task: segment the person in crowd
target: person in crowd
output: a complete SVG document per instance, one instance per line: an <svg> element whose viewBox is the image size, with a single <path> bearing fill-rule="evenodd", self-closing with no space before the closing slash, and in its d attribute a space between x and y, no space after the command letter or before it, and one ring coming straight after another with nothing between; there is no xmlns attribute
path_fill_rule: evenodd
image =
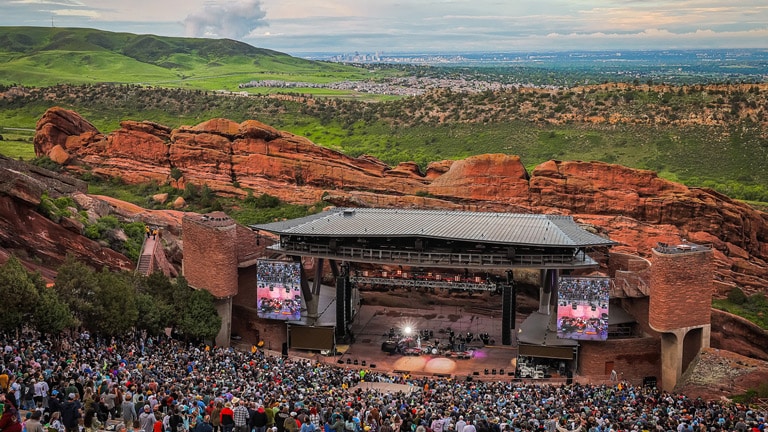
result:
<svg viewBox="0 0 768 432"><path fill-rule="evenodd" d="M290 414L288 405L283 405L279 410L279 411L275 413L274 421L277 428L279 432L285 432L285 426L288 419L290 419Z"/></svg>
<svg viewBox="0 0 768 432"><path fill-rule="evenodd" d="M233 432L235 423L234 422L234 414L231 402L226 402L223 408L220 413L220 423L222 432Z"/></svg>
<svg viewBox="0 0 768 432"><path fill-rule="evenodd" d="M41 422L42 416L42 411L38 410L31 411L30 419L26 421L25 427L27 432L46 432L43 423Z"/></svg>
<svg viewBox="0 0 768 432"><path fill-rule="evenodd" d="M93 432L97 431L102 428L103 423L99 419L96 411L93 407L85 412L83 419L84 432Z"/></svg>
<svg viewBox="0 0 768 432"><path fill-rule="evenodd" d="M49 425L49 432L65 432L65 427L61 419L61 411L54 411L51 415Z"/></svg>
<svg viewBox="0 0 768 432"><path fill-rule="evenodd" d="M143 406L143 412L139 416L139 420L140 426L143 432L153 432L155 420L155 416L151 409L151 407L148 403Z"/></svg>
<svg viewBox="0 0 768 432"><path fill-rule="evenodd" d="M250 419L250 423L252 427L253 432L266 432L267 425L268 419L266 411L262 405L259 405L253 412Z"/></svg>
<svg viewBox="0 0 768 432"><path fill-rule="evenodd" d="M67 400L62 405L61 413L62 419L62 423L66 432L79 432L79 423L82 416L82 408L76 393L72 392L67 395Z"/></svg>
<svg viewBox="0 0 768 432"><path fill-rule="evenodd" d="M2 415L0 415L0 431L4 431L13 423L18 423L18 412L14 406L8 399L6 394L0 392L0 404L2 404Z"/></svg>
<svg viewBox="0 0 768 432"><path fill-rule="evenodd" d="M128 391L124 396L120 409L122 420L126 425L132 425L138 420L138 416L136 411L136 407L133 401L132 394Z"/></svg>
<svg viewBox="0 0 768 432"><path fill-rule="evenodd" d="M239 399L237 398L233 400L234 406L233 410L234 432L249 432L250 430L249 424L250 414L246 405L246 401L243 399Z"/></svg>
<svg viewBox="0 0 768 432"><path fill-rule="evenodd" d="M198 422L193 432L213 432L213 429L211 425L211 419L209 415L205 415L202 420Z"/></svg>
<svg viewBox="0 0 768 432"><path fill-rule="evenodd" d="M224 404L222 400L217 401L215 400L211 402L214 406L210 414L211 418L211 425L214 431L215 432L221 432L221 413L224 407Z"/></svg>
<svg viewBox="0 0 768 432"><path fill-rule="evenodd" d="M289 417L285 419L284 424L283 430L286 432L299 432L299 424L297 420L297 413L293 411L289 413Z"/></svg>

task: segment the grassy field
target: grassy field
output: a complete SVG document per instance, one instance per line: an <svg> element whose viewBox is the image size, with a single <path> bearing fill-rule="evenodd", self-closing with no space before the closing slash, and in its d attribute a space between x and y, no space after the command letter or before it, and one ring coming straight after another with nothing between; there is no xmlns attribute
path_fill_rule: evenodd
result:
<svg viewBox="0 0 768 432"><path fill-rule="evenodd" d="M713 300L713 308L719 309L742 317L756 324L762 328L768 331L768 302L765 295L761 294L756 294L749 297L739 305L727 299L719 299Z"/></svg>
<svg viewBox="0 0 768 432"><path fill-rule="evenodd" d="M35 158L34 146L32 140L34 135L34 131L21 131L10 129L0 128L0 136L2 136L2 141L0 141L0 154L15 159L30 160Z"/></svg>
<svg viewBox="0 0 768 432"><path fill-rule="evenodd" d="M319 83L339 80L371 78L368 71L350 66L299 59L280 52L257 48L240 42L228 40L177 38L109 32L91 29L21 27L0 27L0 84L9 85L19 83L29 86L44 87L63 83L80 84L108 82L113 83L140 83L146 85L206 90L238 90L238 84L254 80L270 79Z"/></svg>

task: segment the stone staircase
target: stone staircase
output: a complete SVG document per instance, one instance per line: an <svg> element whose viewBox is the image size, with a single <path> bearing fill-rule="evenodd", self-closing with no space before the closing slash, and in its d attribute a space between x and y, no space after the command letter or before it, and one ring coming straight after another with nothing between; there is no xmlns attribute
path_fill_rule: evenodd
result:
<svg viewBox="0 0 768 432"><path fill-rule="evenodd" d="M142 254L139 259L137 266L137 272L146 276L150 274L151 268L152 254Z"/></svg>

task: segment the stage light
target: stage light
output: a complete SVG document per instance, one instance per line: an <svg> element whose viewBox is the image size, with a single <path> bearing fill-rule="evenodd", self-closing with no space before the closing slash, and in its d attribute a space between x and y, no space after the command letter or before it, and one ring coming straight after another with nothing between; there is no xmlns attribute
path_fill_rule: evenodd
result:
<svg viewBox="0 0 768 432"><path fill-rule="evenodd" d="M405 335L410 336L412 334L413 330L410 326L405 326L403 330Z"/></svg>

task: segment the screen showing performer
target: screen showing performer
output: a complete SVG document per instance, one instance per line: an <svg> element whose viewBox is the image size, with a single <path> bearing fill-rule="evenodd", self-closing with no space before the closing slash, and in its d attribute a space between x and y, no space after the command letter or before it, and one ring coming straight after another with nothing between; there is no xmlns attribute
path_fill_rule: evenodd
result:
<svg viewBox="0 0 768 432"><path fill-rule="evenodd" d="M269 260L258 260L257 265L257 315L262 318L285 320L300 320L302 307L300 263Z"/></svg>
<svg viewBox="0 0 768 432"><path fill-rule="evenodd" d="M558 285L557 334L559 338L585 340L606 340L608 332L609 302L609 293L610 279L601 277L560 277Z"/></svg>

